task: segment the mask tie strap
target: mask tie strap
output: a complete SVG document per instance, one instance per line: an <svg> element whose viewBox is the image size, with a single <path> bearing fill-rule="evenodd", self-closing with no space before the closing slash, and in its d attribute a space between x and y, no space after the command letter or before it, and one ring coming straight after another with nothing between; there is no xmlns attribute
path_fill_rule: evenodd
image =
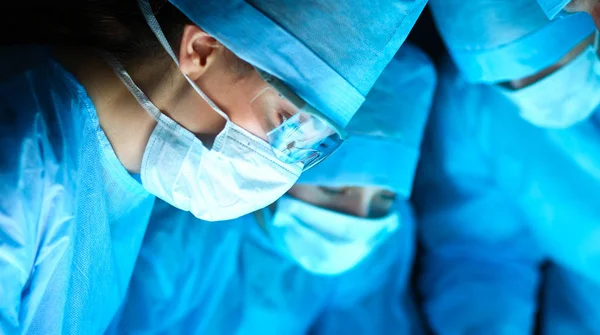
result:
<svg viewBox="0 0 600 335"><path fill-rule="evenodd" d="M123 83L136 99L141 106L158 122L160 121L160 117L162 113L150 100L146 95L135 83L131 77L118 60L112 55L108 53L103 52L102 57L107 64L112 68L115 73Z"/></svg>

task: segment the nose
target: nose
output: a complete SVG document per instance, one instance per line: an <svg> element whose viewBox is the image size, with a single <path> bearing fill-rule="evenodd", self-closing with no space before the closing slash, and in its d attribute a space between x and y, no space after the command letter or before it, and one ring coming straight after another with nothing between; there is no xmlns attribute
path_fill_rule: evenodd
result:
<svg viewBox="0 0 600 335"><path fill-rule="evenodd" d="M336 197L335 202L331 203L330 209L353 216L365 218L369 216L369 204L371 197L365 190L364 188L356 187L346 187L340 196Z"/></svg>
<svg viewBox="0 0 600 335"><path fill-rule="evenodd" d="M357 206L357 210L355 215L363 218L370 217L380 217L386 214L386 211L382 210L383 205L378 202L378 194L379 190L370 188L363 188L358 191L358 196L359 206Z"/></svg>
<svg viewBox="0 0 600 335"><path fill-rule="evenodd" d="M335 206L337 210L345 213L351 215L364 218L379 218L387 215L392 205L393 201L390 197L384 195L386 191L382 189L373 187L353 187L345 189L347 190L342 199L338 199L339 203Z"/></svg>
<svg viewBox="0 0 600 335"><path fill-rule="evenodd" d="M370 202L369 197L364 195L361 195L358 199L358 203L355 210L354 211L353 215L357 216L358 217L365 218L369 216Z"/></svg>

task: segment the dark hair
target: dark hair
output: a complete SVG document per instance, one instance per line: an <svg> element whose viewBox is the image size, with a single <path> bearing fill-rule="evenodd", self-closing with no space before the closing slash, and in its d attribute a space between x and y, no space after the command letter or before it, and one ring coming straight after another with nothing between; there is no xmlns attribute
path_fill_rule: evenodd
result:
<svg viewBox="0 0 600 335"><path fill-rule="evenodd" d="M2 44L43 44L53 46L82 47L98 49L112 54L125 64L138 61L142 58L164 55L163 49L146 22L136 0L30 0L23 4L14 4L7 8L2 4L0 11L0 40ZM149 1L165 35L176 51L181 41L181 36L185 25L194 23L167 0L147 0Z"/></svg>
<svg viewBox="0 0 600 335"><path fill-rule="evenodd" d="M167 56L162 46L148 25L136 0L30 0L9 5L9 9L0 4L0 45L15 44L42 44L57 47L73 47L94 49L110 53L114 56L126 67L144 60ZM165 36L174 50L179 50L184 27L189 24L194 24L191 20L167 0L148 0ZM236 56L231 69L239 79L243 78L254 69L251 65ZM224 56L235 56L228 51Z"/></svg>

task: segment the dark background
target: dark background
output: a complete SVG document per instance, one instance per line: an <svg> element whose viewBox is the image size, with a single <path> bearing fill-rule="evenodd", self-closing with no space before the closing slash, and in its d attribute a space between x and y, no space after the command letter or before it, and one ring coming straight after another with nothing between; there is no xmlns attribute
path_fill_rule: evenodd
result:
<svg viewBox="0 0 600 335"><path fill-rule="evenodd" d="M428 6L427 6L408 37L408 40L420 47L423 50L437 63L441 57L445 54L445 47L435 26Z"/></svg>

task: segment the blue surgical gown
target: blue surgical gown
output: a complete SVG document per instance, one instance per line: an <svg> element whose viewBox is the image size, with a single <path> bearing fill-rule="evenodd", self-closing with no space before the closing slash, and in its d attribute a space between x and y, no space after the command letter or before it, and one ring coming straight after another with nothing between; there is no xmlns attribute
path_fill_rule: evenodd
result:
<svg viewBox="0 0 600 335"><path fill-rule="evenodd" d="M424 247L420 285L425 313L432 328L440 334L530 334L534 328L541 278L540 265L547 260L560 272L574 274L569 277L570 287L576 287L577 277L595 292L600 283L600 127L596 116L567 129L548 129L538 128L521 119L517 108L509 102L492 86L465 83L451 63L446 62L442 69L417 179L415 201L419 219L419 235ZM588 320L600 320L600 299L591 304L584 294L570 294L568 285L558 285L554 278L540 294L546 298L543 305L539 306L542 332L550 334L577 314L547 303L559 298L551 296L556 294L578 308ZM572 327L566 334L600 334L598 322L590 332Z"/></svg>
<svg viewBox="0 0 600 335"><path fill-rule="evenodd" d="M154 200L119 162L99 124L95 109L84 89L52 56L48 50L40 47L6 47L0 49L0 203L0 334L100 334L106 329L122 302L144 234Z"/></svg>
<svg viewBox="0 0 600 335"><path fill-rule="evenodd" d="M279 254L257 222L254 213L232 221L217 223L204 222L161 201L157 201L134 273L126 302L118 324L113 329L117 333L190 334L384 334L420 334L421 328L409 289L409 283L415 240L412 213L405 202L399 205L403 217L400 230L388 241L355 268L339 276L330 277L312 275Z"/></svg>

